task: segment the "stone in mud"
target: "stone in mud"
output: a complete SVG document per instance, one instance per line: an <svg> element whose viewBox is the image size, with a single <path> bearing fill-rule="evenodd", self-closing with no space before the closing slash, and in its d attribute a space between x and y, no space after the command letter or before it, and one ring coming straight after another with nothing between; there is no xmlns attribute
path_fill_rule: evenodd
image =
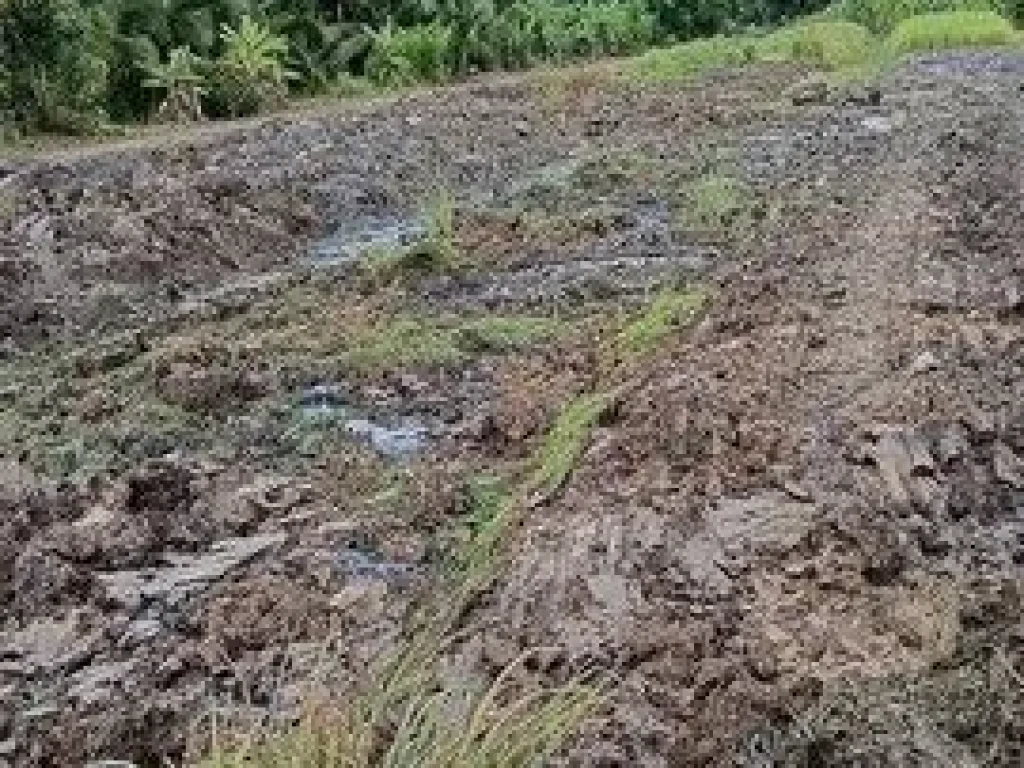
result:
<svg viewBox="0 0 1024 768"><path fill-rule="evenodd" d="M268 534L244 538L226 540L216 543L209 554L196 556L166 555L169 566L135 571L123 571L97 575L104 587L108 600L116 605L135 610L148 602L161 602L171 607L185 599L208 588L232 571L248 562L267 549L285 542L285 534Z"/></svg>
<svg viewBox="0 0 1024 768"><path fill-rule="evenodd" d="M960 460L965 456L968 448L968 443L966 437L960 427L953 425L945 431L939 440L937 455L943 466L948 466L953 462Z"/></svg>
<svg viewBox="0 0 1024 768"><path fill-rule="evenodd" d="M1018 490L1024 490L1024 461L1019 458L1008 445L998 441L993 447L993 467L995 476L997 480Z"/></svg>
<svg viewBox="0 0 1024 768"><path fill-rule="evenodd" d="M911 476L913 469L913 460L899 432L893 431L881 436L874 452L874 458L889 498L898 512L908 509L910 498L905 482Z"/></svg>
<svg viewBox="0 0 1024 768"><path fill-rule="evenodd" d="M939 366L939 361L933 353L926 350L919 355L912 363L909 370L912 375L918 375L936 370Z"/></svg>
<svg viewBox="0 0 1024 768"><path fill-rule="evenodd" d="M798 82L786 90L786 96L794 106L824 105L828 102L830 94L829 83L822 77L810 77Z"/></svg>

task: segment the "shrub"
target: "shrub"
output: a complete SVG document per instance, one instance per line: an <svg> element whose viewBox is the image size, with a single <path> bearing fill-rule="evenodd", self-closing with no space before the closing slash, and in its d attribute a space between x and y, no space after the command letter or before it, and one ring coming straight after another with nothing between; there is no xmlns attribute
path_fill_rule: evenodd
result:
<svg viewBox="0 0 1024 768"><path fill-rule="evenodd" d="M172 50L165 64L152 64L148 66L149 77L142 83L144 87L164 92L164 97L158 113L159 119L177 122L201 118L200 105L200 98L204 92L203 86L204 78L198 71L202 62L187 46Z"/></svg>
<svg viewBox="0 0 1024 768"><path fill-rule="evenodd" d="M386 87L400 87L412 85L418 82L441 83L448 79L450 72L448 63L452 33L451 29L437 22L403 29L397 28L390 22L381 31L374 34L372 46L366 65L366 74L373 82Z"/></svg>
<svg viewBox="0 0 1024 768"><path fill-rule="evenodd" d="M15 122L39 130L56 130L79 133L94 130L104 119L102 104L106 89L108 69L106 62L94 51L92 18L73 0L7 0L0 8L0 55L5 73L2 85L4 103L0 104L0 112L10 112Z"/></svg>
<svg viewBox="0 0 1024 768"><path fill-rule="evenodd" d="M266 27L245 16L236 30L225 24L221 35L225 48L223 54L214 67L210 77L210 104L214 113L236 117L254 114L283 103L287 95L287 80L295 76L284 67L284 59L288 52L287 38L274 34Z"/></svg>
<svg viewBox="0 0 1024 768"><path fill-rule="evenodd" d="M890 38L891 48L900 53L939 50L962 47L1002 45L1013 44L1016 40L1015 32L1009 20L990 12L950 12L915 16L899 23Z"/></svg>

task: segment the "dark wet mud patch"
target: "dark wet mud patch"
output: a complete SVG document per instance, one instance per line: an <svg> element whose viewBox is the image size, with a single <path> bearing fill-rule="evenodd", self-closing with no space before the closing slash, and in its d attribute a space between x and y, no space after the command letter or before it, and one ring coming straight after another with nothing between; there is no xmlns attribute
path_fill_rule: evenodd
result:
<svg viewBox="0 0 1024 768"><path fill-rule="evenodd" d="M663 287L696 279L714 265L721 254L717 248L687 243L676 230L676 215L666 201L648 199L624 210L613 211L595 222L586 241L548 250L541 245L527 255L509 254L504 268L428 278L420 284L421 300L429 307L465 312L474 308L533 310L543 307L580 308L605 302L635 302L644 300Z"/></svg>

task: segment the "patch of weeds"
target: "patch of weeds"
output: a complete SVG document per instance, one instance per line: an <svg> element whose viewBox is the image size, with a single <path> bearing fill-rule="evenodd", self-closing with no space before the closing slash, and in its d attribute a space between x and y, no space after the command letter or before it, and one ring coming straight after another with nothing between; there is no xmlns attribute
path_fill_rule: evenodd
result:
<svg viewBox="0 0 1024 768"><path fill-rule="evenodd" d="M692 323L706 304L708 297L706 291L699 289L684 291L669 289L660 293L639 315L624 326L615 338L614 347L617 360L626 360L644 355L656 347L662 340L675 331Z"/></svg>
<svg viewBox="0 0 1024 768"><path fill-rule="evenodd" d="M957 12L937 13L911 17L900 22L890 36L889 44L892 50L899 54L926 51L936 51L959 48L1014 45L1018 43L1018 38L1012 24L1006 19L992 12L976 12L963 11Z"/></svg>
<svg viewBox="0 0 1024 768"><path fill-rule="evenodd" d="M382 90L367 78L356 76L346 72L339 72L327 86L328 95L333 98L366 98L380 94Z"/></svg>
<svg viewBox="0 0 1024 768"><path fill-rule="evenodd" d="M597 89L606 90L611 79L603 69L591 65L568 67L546 67L539 69L532 74L529 81L541 110L548 119L562 117L573 99L577 99L586 93Z"/></svg>
<svg viewBox="0 0 1024 768"><path fill-rule="evenodd" d="M719 174L708 174L696 181L684 194L684 207L679 222L684 228L713 235L735 236L743 234L753 224L754 197L747 185L735 178Z"/></svg>
<svg viewBox="0 0 1024 768"><path fill-rule="evenodd" d="M505 350L553 338L561 333L566 327L565 323L547 317L495 316L453 322L433 319L398 319L382 327L369 330L353 339L340 356L343 363L359 370L395 369L404 367L435 366L459 363L480 352Z"/></svg>
<svg viewBox="0 0 1024 768"><path fill-rule="evenodd" d="M608 152L586 160L573 174L574 185L583 190L598 194L609 194L618 191L623 187L636 184L640 182L656 180L660 175L661 164L653 158L635 150Z"/></svg>
<svg viewBox="0 0 1024 768"><path fill-rule="evenodd" d="M490 684L446 684L440 669L440 658L449 641L437 628L453 631L456 617L466 607L460 598L452 597L445 608L398 653L376 664L371 683L361 694L341 704L310 707L297 726L280 733L251 737L247 743L225 747L218 744L199 768L386 768L390 767L451 768L455 766L522 766L546 764L583 720L592 714L603 700L603 691L585 675L548 690L524 692L513 681L530 654L523 654Z"/></svg>
<svg viewBox="0 0 1024 768"><path fill-rule="evenodd" d="M456 533L456 539L460 544L451 555L448 568L454 574L465 573L486 566L487 561L494 557L507 521L507 514L511 508L512 498L507 482L501 477L495 475L481 474L471 477L466 486L466 511L462 522Z"/></svg>
<svg viewBox="0 0 1024 768"><path fill-rule="evenodd" d="M459 766L520 766L542 764L558 750L578 726L595 712L605 699L606 681L586 670L565 682L544 690L525 691L512 681L531 653L527 651L491 682L455 683L443 673L442 660L465 613L494 580L500 558L496 546L507 525L516 501L498 477L478 476L469 483L470 515L466 524L472 534L453 555L453 564L440 590L413 615L410 632L393 653L382 655L371 667L361 688L343 701L318 702L308 707L296 726L277 731L264 729L227 745L215 739L209 756L198 768L354 768L416 765L431 768ZM553 459L554 447L546 447L547 478L569 471L560 462L576 460L593 420L603 407L592 397L570 407L552 430L559 456Z"/></svg>
<svg viewBox="0 0 1024 768"><path fill-rule="evenodd" d="M823 22L798 23L767 36L759 45L759 59L766 61L776 60L803 63L822 70L831 71L855 70L866 66L876 55L879 47L877 41L868 29L855 22Z"/></svg>
<svg viewBox="0 0 1024 768"><path fill-rule="evenodd" d="M722 36L692 41L666 48L653 50L633 59L622 68L622 75L629 80L643 83L672 81L694 77L713 71L734 69L756 64L776 62L795 62L831 71L842 71L861 68L874 60L880 47L871 32L863 26L849 21L834 21L821 16L792 24L770 34L754 33L732 37Z"/></svg>
<svg viewBox="0 0 1024 768"><path fill-rule="evenodd" d="M360 263L365 288L374 290L403 278L456 271L461 267L461 255L456 247L454 239L454 204L449 194L443 190L436 193L425 207L424 216L427 231L423 237L408 247L379 249L371 249Z"/></svg>
<svg viewBox="0 0 1024 768"><path fill-rule="evenodd" d="M674 81L700 75L713 70L732 69L756 63L760 57L757 36L728 37L718 36L711 38L696 40L666 48L652 50L632 60L623 66L622 73L627 80L643 83Z"/></svg>
<svg viewBox="0 0 1024 768"><path fill-rule="evenodd" d="M565 407L546 436L537 459L537 466L530 485L543 493L553 492L563 483L572 471L585 448L592 429L612 403L611 395L599 392L580 396Z"/></svg>
<svg viewBox="0 0 1024 768"><path fill-rule="evenodd" d="M923 765L968 766L1016 764L1019 744L1012 735L1024 716L1024 682L1005 656L997 651L919 672L867 680L840 679L827 684L815 704L794 716L785 724L764 727L746 737L738 756L740 765L876 765L893 763Z"/></svg>

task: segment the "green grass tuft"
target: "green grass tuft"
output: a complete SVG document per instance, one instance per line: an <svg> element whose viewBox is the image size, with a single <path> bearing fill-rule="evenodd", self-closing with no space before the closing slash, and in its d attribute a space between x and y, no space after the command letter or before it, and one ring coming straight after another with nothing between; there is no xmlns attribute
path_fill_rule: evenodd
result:
<svg viewBox="0 0 1024 768"><path fill-rule="evenodd" d="M538 457L537 465L531 485L535 489L544 493L553 492L562 484L571 472L585 448L591 431L600 417L612 403L612 396L600 392L581 396L566 406L547 435Z"/></svg>
<svg viewBox="0 0 1024 768"><path fill-rule="evenodd" d="M462 267L462 259L454 239L454 202L446 190L438 190L424 206L423 218L426 222L426 234L416 242L407 247L370 250L359 263L365 289L374 290L402 279L419 275L456 272Z"/></svg>
<svg viewBox="0 0 1024 768"><path fill-rule="evenodd" d="M361 371L449 365L462 362L481 352L511 349L554 338L566 329L566 325L552 318L523 316L493 316L455 322L425 318L401 318L377 328L370 329L350 340L340 357L345 366Z"/></svg>
<svg viewBox="0 0 1024 768"><path fill-rule="evenodd" d="M704 290L685 291L667 290L659 295L640 315L631 321L620 331L616 340L616 347L618 359L628 359L645 354L654 348L666 337L681 326L690 323L705 305L708 297Z"/></svg>
<svg viewBox="0 0 1024 768"><path fill-rule="evenodd" d="M717 69L731 69L755 63L759 60L758 38L751 36L729 38L722 36L712 38L696 40L665 48L654 49L633 59L624 66L623 73L627 79L643 82L666 82L689 78Z"/></svg>
<svg viewBox="0 0 1024 768"><path fill-rule="evenodd" d="M717 235L734 234L750 226L754 202L751 190L741 181L732 177L719 174L708 174L695 182L685 193L685 206L680 216L680 222L685 228Z"/></svg>
<svg viewBox="0 0 1024 768"><path fill-rule="evenodd" d="M889 42L892 49L899 54L905 53L971 47L1004 46L1018 44L1018 38L1012 25L1008 20L992 12L979 12L961 11L915 16L901 21L893 31Z"/></svg>

